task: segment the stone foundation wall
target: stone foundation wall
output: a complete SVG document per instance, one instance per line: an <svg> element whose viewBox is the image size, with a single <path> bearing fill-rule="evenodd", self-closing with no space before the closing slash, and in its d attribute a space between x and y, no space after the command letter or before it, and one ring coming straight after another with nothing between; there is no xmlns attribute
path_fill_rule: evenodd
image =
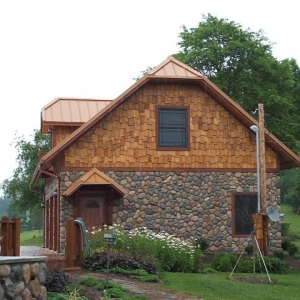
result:
<svg viewBox="0 0 300 300"><path fill-rule="evenodd" d="M46 272L47 270L45 262L47 257L0 257L0 299L29 300L37 299L42 300L47 300L47 293L46 289L44 285L46 278Z"/></svg>
<svg viewBox="0 0 300 300"><path fill-rule="evenodd" d="M191 241L192 239L202 237L208 239L210 243L209 251L213 252L220 251L239 252L243 250L246 238L240 238L232 236L232 194L237 193L243 193L256 192L256 174L236 172L116 172L105 172L108 176L124 187L129 192L124 197L113 202L113 219L114 223L130 228L145 227L170 233L185 240ZM267 177L267 204L279 208L280 191L279 186L279 174L269 173ZM280 222L276 223L269 221L269 250L273 251L281 248ZM64 242L64 223L67 217L72 217L72 198L67 199L61 198L61 242ZM61 176L61 188L62 192L83 173L64 172Z"/></svg>

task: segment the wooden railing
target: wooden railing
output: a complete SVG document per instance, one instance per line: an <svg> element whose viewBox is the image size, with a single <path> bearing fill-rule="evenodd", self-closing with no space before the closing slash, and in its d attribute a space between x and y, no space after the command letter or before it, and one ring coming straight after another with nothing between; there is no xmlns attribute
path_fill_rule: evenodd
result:
<svg viewBox="0 0 300 300"><path fill-rule="evenodd" d="M66 227L66 247L65 251L66 257L66 267L68 268L72 268L81 267L83 263L84 259L84 253L82 245L82 237L81 230L79 224L74 221L75 220L71 218L67 220Z"/></svg>
<svg viewBox="0 0 300 300"><path fill-rule="evenodd" d="M10 220L8 217L2 217L1 222L1 234L0 241L1 249L0 256L20 256L20 218L15 217Z"/></svg>

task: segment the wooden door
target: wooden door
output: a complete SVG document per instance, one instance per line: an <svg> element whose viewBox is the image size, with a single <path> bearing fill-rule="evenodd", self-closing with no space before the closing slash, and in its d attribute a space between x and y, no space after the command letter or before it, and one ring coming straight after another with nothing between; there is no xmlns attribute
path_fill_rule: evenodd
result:
<svg viewBox="0 0 300 300"><path fill-rule="evenodd" d="M105 218L105 201L104 197L87 196L85 197L81 197L80 200L80 216L83 220L85 223L87 229L91 231L94 226L97 230L98 229L104 225L105 221L104 216Z"/></svg>

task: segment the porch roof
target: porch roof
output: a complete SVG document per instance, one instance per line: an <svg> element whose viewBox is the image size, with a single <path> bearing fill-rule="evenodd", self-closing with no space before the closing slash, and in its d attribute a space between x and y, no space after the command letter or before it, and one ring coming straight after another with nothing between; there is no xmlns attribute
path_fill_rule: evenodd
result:
<svg viewBox="0 0 300 300"><path fill-rule="evenodd" d="M57 125L80 126L86 122L90 119L112 101L107 99L95 99L73 98L56 98L41 109L41 129L42 133L48 133L49 128L53 125Z"/></svg>
<svg viewBox="0 0 300 300"><path fill-rule="evenodd" d="M114 189L122 196L126 194L127 192L124 188L108 176L103 173L96 168L92 168L91 170L82 176L71 185L67 188L67 190L62 194L67 197L71 195L82 186L85 185L109 185Z"/></svg>

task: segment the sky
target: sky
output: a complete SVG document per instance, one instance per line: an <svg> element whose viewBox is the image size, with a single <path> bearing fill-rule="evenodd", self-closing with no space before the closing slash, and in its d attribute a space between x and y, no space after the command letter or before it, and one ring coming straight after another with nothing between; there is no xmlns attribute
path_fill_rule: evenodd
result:
<svg viewBox="0 0 300 300"><path fill-rule="evenodd" d="M15 136L24 136L26 140L30 140L34 129L40 129L40 115L42 107L57 97L74 97L83 98L114 99L134 83L133 77L137 77L149 66L153 67L180 50L177 45L183 25L188 28L197 27L203 16L209 13L216 17L228 19L256 32L262 29L270 41L274 43L273 54L278 60L294 57L300 65L300 40L297 33L300 27L300 2L293 0L278 1L256 0L249 1L227 0L98 0L0 0L0 137L1 154L0 159L0 183L12 176L17 165L16 160L17 152L13 144ZM4 194L0 188L0 197Z"/></svg>

